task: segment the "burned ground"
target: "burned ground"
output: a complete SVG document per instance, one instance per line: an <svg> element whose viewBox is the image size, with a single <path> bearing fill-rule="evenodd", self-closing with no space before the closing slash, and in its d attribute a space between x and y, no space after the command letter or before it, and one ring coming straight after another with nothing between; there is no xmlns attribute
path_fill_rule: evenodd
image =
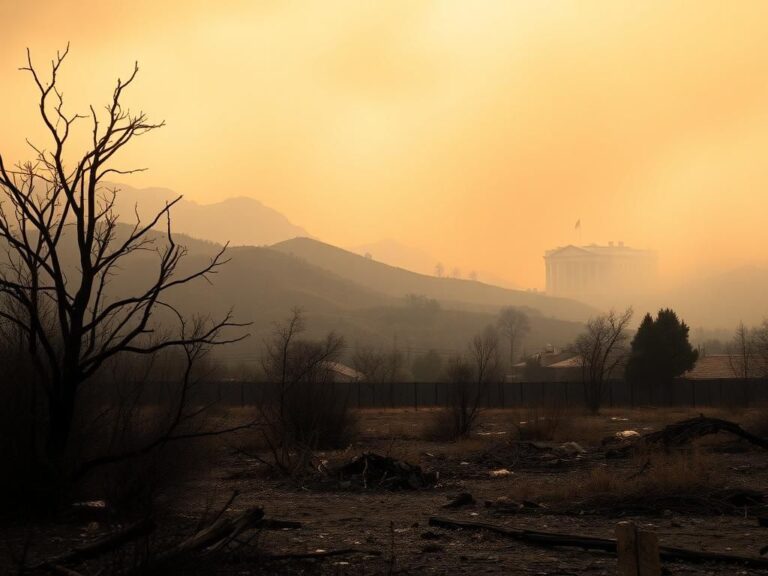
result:
<svg viewBox="0 0 768 576"><path fill-rule="evenodd" d="M758 517L766 515L763 499L768 480L768 452L731 435L715 435L664 449L639 449L630 454L610 458L614 445L629 442L615 435L631 429L641 435L661 430L665 425L698 415L690 410L607 411L598 416L559 412L495 411L484 413L481 428L469 439L454 443L422 441L430 411L362 411L360 440L345 450L317 454L318 472L300 480L279 477L238 447L249 442L243 437L218 443L206 472L180 486L155 519L158 528L147 544L157 547L186 538L198 529L201 517L214 515L236 490L239 494L226 513L229 518L256 506L264 508L267 517L301 523L301 527L253 530L247 545L228 555L208 555L180 568L180 573L251 574L616 574L616 559L608 553L574 548L531 545L485 531L451 530L429 525L432 516L563 534L612 538L618 521L628 518L657 533L661 545L759 558L761 549L768 543L768 528L760 527ZM28 566L117 529L117 519L70 516L69 521L10 523L3 528L2 573L16 571L24 549ZM671 574L755 574L765 569L727 564L666 561L664 565ZM140 546L133 543L120 552L120 558L100 558L72 566L82 574L95 574L102 567L129 564ZM738 414L713 414L750 426L760 415L755 411ZM385 457L347 466L364 452ZM376 475L372 469L383 461L389 467L386 474ZM285 557L305 554L324 556L320 558ZM395 477L401 469L405 482ZM361 481L364 468L369 480Z"/></svg>

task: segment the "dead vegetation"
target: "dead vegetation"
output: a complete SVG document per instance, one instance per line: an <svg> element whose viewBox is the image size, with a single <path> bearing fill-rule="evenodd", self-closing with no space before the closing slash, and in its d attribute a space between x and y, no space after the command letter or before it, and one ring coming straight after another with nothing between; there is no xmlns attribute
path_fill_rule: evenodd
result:
<svg viewBox="0 0 768 576"><path fill-rule="evenodd" d="M616 518L641 517L665 524L673 535L691 519L716 516L753 524L767 513L762 490L768 469L768 453L757 445L732 454L720 448L745 441L728 433L698 438L691 430L711 430L689 412L644 412L616 412L598 416L551 408L535 411L487 411L475 435L452 443L421 440L425 414L391 410L362 412L363 436L348 448L313 452L313 473L288 480L265 476L224 477L231 487L256 493L242 507L214 505L194 525L168 532L165 523L179 521L165 513L153 518L152 538L141 535L111 551L90 556L91 544L123 540L123 532L132 526L107 515L98 534L68 548L62 546L48 554L34 547L27 553L27 566L56 566L86 575L112 565L104 574L131 574L137 567L157 573L234 570L246 565L257 573L298 573L311 567L322 573L350 565L349 573L387 573L391 566L416 573L425 553L441 568L462 570L456 550L487 550L495 545L491 537L472 539L450 534L450 526L434 523L428 532L416 527L441 510L459 516L444 520L465 522L464 530L484 530L485 524L527 534L542 534L540 543L519 539L522 546L571 541L579 548L615 526ZM662 538L661 549L683 550L683 556L669 556L667 561L706 562L713 573L727 573L728 562L762 565L755 552L739 548L740 553L709 552L685 539L680 546ZM634 427L641 431L630 442L638 447L621 458L605 458L613 446L601 440ZM220 458L232 443L223 440L211 445L211 459ZM542 439L520 440L520 422L533 422L531 436ZM257 518L261 505L275 510L280 519ZM686 441L654 442L664 431L689 432L668 436ZM553 533L537 528L555 523L571 526ZM238 460L233 464L243 471L259 462ZM581 552L571 551L568 561L578 564ZM190 507L189 494L175 506ZM207 485L220 487L222 480L211 478ZM263 459L269 456L269 446L260 447ZM466 515L478 516L466 525ZM521 530L509 523L525 523ZM252 430L239 434L246 439ZM515 554L528 554L524 547Z"/></svg>
<svg viewBox="0 0 768 576"><path fill-rule="evenodd" d="M605 465L601 465L579 474L575 480L543 498L570 511L596 513L618 516L632 514L662 514L668 511L676 513L711 514L731 513L742 508L748 502L752 504L762 504L762 496L755 495L753 500L739 499L739 494L726 492L727 476L714 457L697 449L688 452L671 454L656 452L635 458L628 470L620 472Z"/></svg>

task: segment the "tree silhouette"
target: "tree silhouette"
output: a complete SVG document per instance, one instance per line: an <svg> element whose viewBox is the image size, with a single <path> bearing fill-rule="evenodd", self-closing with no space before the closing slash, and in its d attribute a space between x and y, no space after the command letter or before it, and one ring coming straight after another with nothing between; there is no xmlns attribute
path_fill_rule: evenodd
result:
<svg viewBox="0 0 768 576"><path fill-rule="evenodd" d="M631 319L633 312L630 307L620 315L612 310L607 314L595 317L588 321L586 331L577 338L575 345L575 349L581 365L586 406L593 412L597 413L601 406L603 396L605 379L609 379L625 356L625 345L627 338L626 329Z"/></svg>
<svg viewBox="0 0 768 576"><path fill-rule="evenodd" d="M120 152L134 139L162 127L164 122L151 122L143 112L133 113L120 103L139 72L136 64L126 81L118 79L112 97L101 115L91 106L89 116L65 113L63 94L57 85L59 71L70 47L51 61L50 77L44 78L33 64L28 50L27 65L21 69L30 73L39 94L38 106L42 124L51 140L50 149L31 144L35 160L7 167L0 154L0 240L4 253L0 257L0 318L16 327L46 397L48 412L48 455L56 464L69 443L78 389L109 360L123 353L148 355L170 347L185 348L220 344L245 337L222 338L222 329L238 326L228 314L218 321L196 322L196 331L163 331L161 323L176 322L183 328L185 319L166 298L168 291L197 279L207 280L225 263L223 247L202 269L180 271L187 249L175 243L171 229L171 208L181 197L169 203L149 220L143 223L136 212L134 225L118 225L118 214L113 210L118 191L101 183L110 175L124 175L139 171L113 167ZM138 253L155 253L157 260L155 273L146 287L130 295L117 297L108 289L130 257ZM89 120L89 145L79 154L70 143L73 128L80 120ZM163 223L164 234L152 229Z"/></svg>
<svg viewBox="0 0 768 576"><path fill-rule="evenodd" d="M755 374L756 370L754 364L756 354L758 330L753 331L746 327L743 322L740 322L731 341L727 347L729 363L734 376L741 379L746 380Z"/></svg>
<svg viewBox="0 0 768 576"><path fill-rule="evenodd" d="M692 368L698 358L698 351L694 350L689 341L689 327L677 317L676 313L670 309L661 309L654 320L650 314L646 314L631 343L631 350L625 371L626 379L634 385L646 386L651 390L669 383L676 377L681 375Z"/></svg>
<svg viewBox="0 0 768 576"><path fill-rule="evenodd" d="M524 338L530 331L530 322L528 316L520 309L513 307L508 307L501 310L497 322L500 331L504 337L506 337L509 343L509 361L510 367L515 364L516 356L516 349L518 342Z"/></svg>

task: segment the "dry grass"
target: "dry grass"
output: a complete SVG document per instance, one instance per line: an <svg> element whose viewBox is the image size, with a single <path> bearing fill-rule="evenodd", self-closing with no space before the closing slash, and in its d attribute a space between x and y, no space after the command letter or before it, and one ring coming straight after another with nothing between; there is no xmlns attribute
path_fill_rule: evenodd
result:
<svg viewBox="0 0 768 576"><path fill-rule="evenodd" d="M428 422L422 431L422 438L426 440L438 442L450 442L461 438L453 412L449 409L435 410L431 415Z"/></svg>
<svg viewBox="0 0 768 576"><path fill-rule="evenodd" d="M752 433L763 438L768 438L768 407L761 407L752 411L741 418L741 421L743 428Z"/></svg>
<svg viewBox="0 0 768 576"><path fill-rule="evenodd" d="M521 482L514 487L511 497L518 500L527 499L546 503L557 508L621 513L626 512L658 512L668 509L701 508L703 512L711 512L723 503L707 501L711 496L724 488L725 471L712 455L697 448L686 452L670 453L656 452L636 457L628 468L622 470L602 465L586 470L574 479L566 483L543 484L531 481Z"/></svg>
<svg viewBox="0 0 768 576"><path fill-rule="evenodd" d="M511 425L517 437L521 440L562 442L575 441L585 444L599 444L607 434L607 417L589 414L582 411L555 406L550 407L531 409L524 411L517 411L512 414Z"/></svg>

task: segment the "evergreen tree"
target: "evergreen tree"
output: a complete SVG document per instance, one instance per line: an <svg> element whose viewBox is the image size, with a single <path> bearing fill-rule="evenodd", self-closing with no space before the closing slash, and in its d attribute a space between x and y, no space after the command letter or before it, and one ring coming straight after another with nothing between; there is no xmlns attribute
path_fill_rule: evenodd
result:
<svg viewBox="0 0 768 576"><path fill-rule="evenodd" d="M630 356L626 366L625 376L630 383L654 389L669 382L692 368L698 358L698 351L694 350L689 341L689 327L677 317L676 313L670 309L663 309L658 312L655 321L649 313L644 318L631 344Z"/></svg>

